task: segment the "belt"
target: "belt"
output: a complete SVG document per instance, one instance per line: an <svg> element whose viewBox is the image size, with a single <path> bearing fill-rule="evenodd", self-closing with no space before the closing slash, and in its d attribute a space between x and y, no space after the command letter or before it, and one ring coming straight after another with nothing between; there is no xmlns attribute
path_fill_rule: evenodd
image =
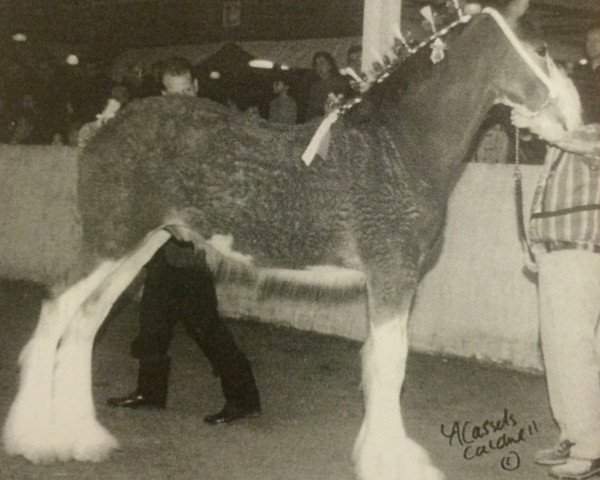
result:
<svg viewBox="0 0 600 480"><path fill-rule="evenodd" d="M578 250L589 251L595 253L600 253L600 244L584 243L580 242L562 241L545 241L540 243L543 248L546 252L550 252L554 251L572 249Z"/></svg>

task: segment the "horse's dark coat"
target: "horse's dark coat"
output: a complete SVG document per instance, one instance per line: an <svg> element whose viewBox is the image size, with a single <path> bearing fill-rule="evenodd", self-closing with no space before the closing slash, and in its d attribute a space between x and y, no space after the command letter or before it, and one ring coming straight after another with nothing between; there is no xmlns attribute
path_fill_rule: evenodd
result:
<svg viewBox="0 0 600 480"><path fill-rule="evenodd" d="M541 103L539 80L523 67L517 82L502 66L522 62L491 19L484 14L451 40L447 59L435 66L423 62L408 75L394 73L368 97L372 110L365 118L356 113L340 119L332 128L329 156L307 167L299 160L317 124L286 128L271 126L259 119L236 114L206 100L183 98L152 98L133 103L103 128L81 153L80 201L85 243L98 257L119 257L130 251L143 235L175 215L206 239L215 234L233 234L235 251L251 255L257 265L296 268L317 264L335 264L364 269L378 301L395 304L407 289L415 288L421 262L441 238L448 197L461 171L461 163L484 116L500 91L518 100Z"/></svg>

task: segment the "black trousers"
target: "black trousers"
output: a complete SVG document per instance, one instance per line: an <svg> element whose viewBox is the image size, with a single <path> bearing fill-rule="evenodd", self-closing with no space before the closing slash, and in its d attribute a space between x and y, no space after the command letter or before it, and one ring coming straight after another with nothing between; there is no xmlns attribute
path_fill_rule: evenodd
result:
<svg viewBox="0 0 600 480"><path fill-rule="evenodd" d="M212 366L214 374L220 377L223 393L227 403L243 407L259 407L259 396L252 370L248 360L238 347L231 332L219 317L217 309L217 298L212 275L207 266L203 252L194 252L192 247L171 240L168 244L159 250L147 265L147 273L140 305L140 330L131 347L132 355L142 361L166 357L173 335L174 326L179 321L183 322L188 332L196 342ZM175 250L179 259L184 258L184 267L173 266L167 259L167 249Z"/></svg>

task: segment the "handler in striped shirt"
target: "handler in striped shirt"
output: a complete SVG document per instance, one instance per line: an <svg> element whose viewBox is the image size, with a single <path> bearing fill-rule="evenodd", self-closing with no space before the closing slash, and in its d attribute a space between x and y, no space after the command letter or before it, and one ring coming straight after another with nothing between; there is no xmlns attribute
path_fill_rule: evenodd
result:
<svg viewBox="0 0 600 480"><path fill-rule="evenodd" d="M526 128L548 142L545 167L534 197L529 233L538 266L538 292L540 331L549 397L553 416L559 428L559 438L555 447L537 452L535 463L551 466L549 475L561 479L584 479L600 474L600 186L600 123L569 125L569 130L544 111L533 115L513 109L512 121L518 128Z"/></svg>

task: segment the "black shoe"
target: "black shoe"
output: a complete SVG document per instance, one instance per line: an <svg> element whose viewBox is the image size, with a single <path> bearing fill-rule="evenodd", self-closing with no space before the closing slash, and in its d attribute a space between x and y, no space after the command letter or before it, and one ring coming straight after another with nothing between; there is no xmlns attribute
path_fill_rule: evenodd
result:
<svg viewBox="0 0 600 480"><path fill-rule="evenodd" d="M205 417L204 421L210 425L214 425L230 423L246 418L255 418L261 416L261 411L260 407L237 407L226 404L224 408L219 412Z"/></svg>
<svg viewBox="0 0 600 480"><path fill-rule="evenodd" d="M152 408L163 409L166 407L166 403L159 399L149 397L137 392L135 392L123 397L113 397L107 399L107 404L112 407L137 408Z"/></svg>

